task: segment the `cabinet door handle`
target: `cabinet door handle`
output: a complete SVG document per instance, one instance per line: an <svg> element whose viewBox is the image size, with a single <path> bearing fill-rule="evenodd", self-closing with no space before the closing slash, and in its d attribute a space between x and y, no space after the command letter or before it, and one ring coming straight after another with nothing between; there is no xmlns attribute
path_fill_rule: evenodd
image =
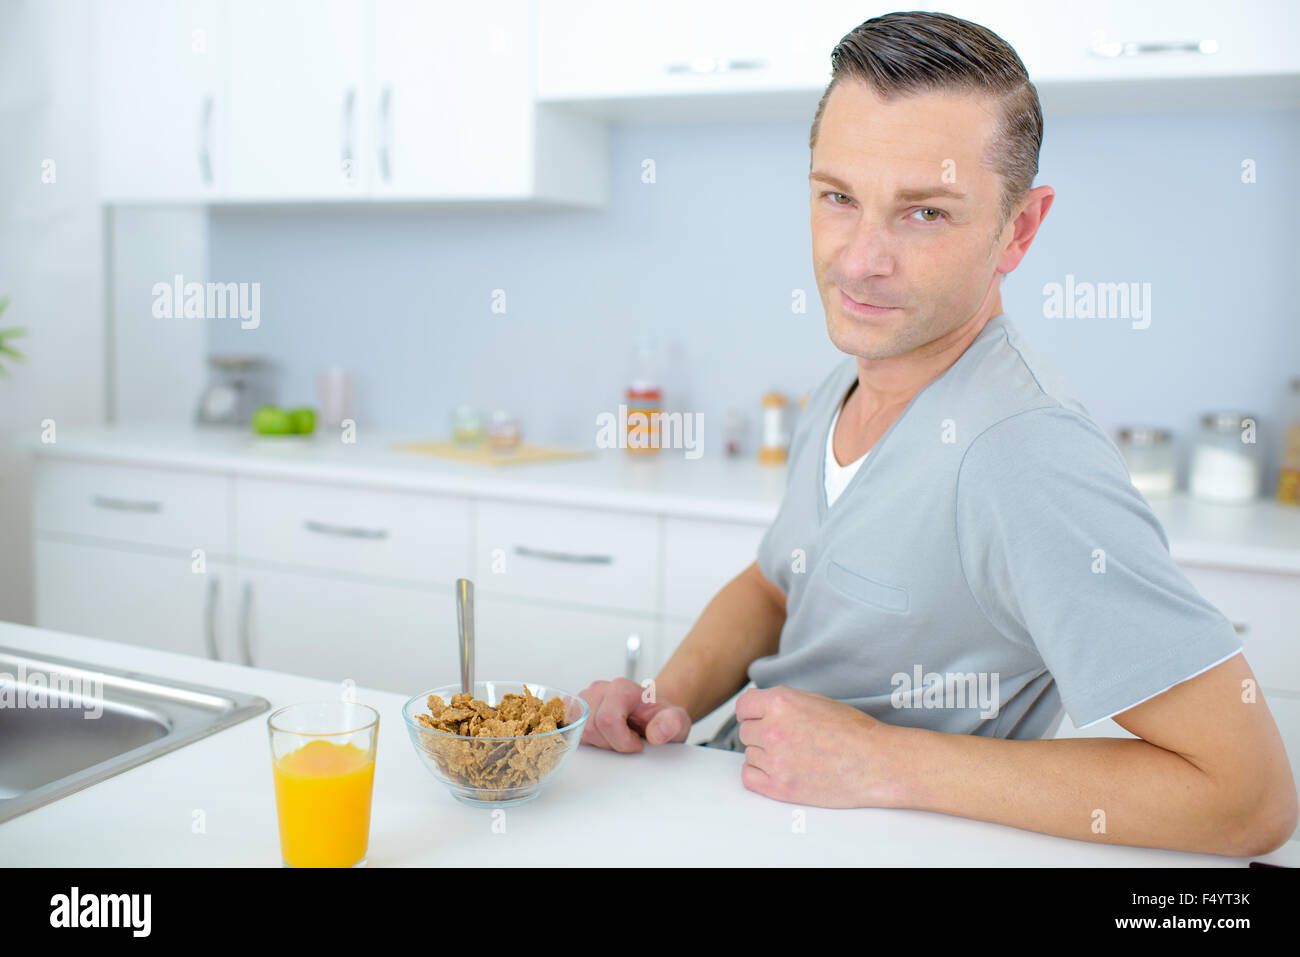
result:
<svg viewBox="0 0 1300 957"><path fill-rule="evenodd" d="M385 539L388 535L387 530L381 528L369 529L365 528L335 525L306 519L303 524L305 529L314 533L340 537L370 539Z"/></svg>
<svg viewBox="0 0 1300 957"><path fill-rule="evenodd" d="M633 681L637 680L641 647L641 641L638 634L630 634L626 642L625 676Z"/></svg>
<svg viewBox="0 0 1300 957"><path fill-rule="evenodd" d="M667 73L700 75L717 74L736 71L765 70L769 64L763 59L735 59L703 57L682 61L674 61L663 65Z"/></svg>
<svg viewBox="0 0 1300 957"><path fill-rule="evenodd" d="M213 174L211 160L211 123L214 104L213 96L209 94L203 98L200 113L198 159L198 163L201 180L204 185L213 185Z"/></svg>
<svg viewBox="0 0 1300 957"><path fill-rule="evenodd" d="M1099 35L1094 37L1089 49L1091 55L1108 59L1166 53L1192 53L1210 55L1217 53L1220 45L1216 40L1147 42L1125 41L1107 41Z"/></svg>
<svg viewBox="0 0 1300 957"><path fill-rule="evenodd" d="M1232 626L1237 634L1246 634L1249 630L1249 625L1244 622L1232 622Z"/></svg>
<svg viewBox="0 0 1300 957"><path fill-rule="evenodd" d="M580 554L533 548L516 545L513 550L519 556L551 561L556 561L580 564L612 564L613 556L597 554Z"/></svg>
<svg viewBox="0 0 1300 957"><path fill-rule="evenodd" d="M381 141L378 156L380 174L385 182L391 181L392 122L391 113L392 85L385 85L382 91L380 101L380 131Z"/></svg>
<svg viewBox="0 0 1300 957"><path fill-rule="evenodd" d="M353 164L354 154L354 123L356 87L351 85L345 93L343 98L341 150L345 182L352 182L356 174Z"/></svg>
<svg viewBox="0 0 1300 957"><path fill-rule="evenodd" d="M204 629L205 643L208 656L211 660L219 660L219 654L217 645L215 616L219 597L219 580L214 577L209 579L206 603Z"/></svg>
<svg viewBox="0 0 1300 957"><path fill-rule="evenodd" d="M97 507L111 510L141 513L156 513L161 511L162 503L155 500L131 500L107 496L97 495L92 497L92 504Z"/></svg>
<svg viewBox="0 0 1300 957"><path fill-rule="evenodd" d="M251 620L252 582L245 582L242 591L239 634L240 650L243 664L252 667L253 663L251 648Z"/></svg>

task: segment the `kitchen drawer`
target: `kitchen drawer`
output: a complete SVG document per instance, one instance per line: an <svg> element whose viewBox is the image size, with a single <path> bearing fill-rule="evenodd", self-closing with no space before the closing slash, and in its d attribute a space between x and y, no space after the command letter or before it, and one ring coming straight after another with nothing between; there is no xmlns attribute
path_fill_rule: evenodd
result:
<svg viewBox="0 0 1300 957"><path fill-rule="evenodd" d="M659 519L653 517L598 510L480 501L477 506L476 543L476 584L486 592L613 609L652 613L657 612Z"/></svg>
<svg viewBox="0 0 1300 957"><path fill-rule="evenodd" d="M232 544L230 536L231 478L221 475L42 458L38 457L33 472L33 521L36 534L71 535L190 550L200 548L211 554L229 554Z"/></svg>
<svg viewBox="0 0 1300 957"><path fill-rule="evenodd" d="M237 545L240 560L258 560L374 577L450 586L468 570L471 528L469 500L463 498L263 479L239 478L236 483Z"/></svg>
<svg viewBox="0 0 1300 957"><path fill-rule="evenodd" d="M737 523L668 518L665 522L664 546L665 614L695 620L720 589L756 560L758 548L767 526Z"/></svg>
<svg viewBox="0 0 1300 957"><path fill-rule="evenodd" d="M1199 566L1180 566L1181 570L1200 593L1237 625L1246 657L1261 686L1300 693L1300 635L1296 629L1300 618L1300 575L1231 570Z"/></svg>
<svg viewBox="0 0 1300 957"><path fill-rule="evenodd" d="M475 602L476 674L482 679L536 682L576 695L594 681L626 677L638 682L655 675L647 663L658 659L660 626L656 617L554 607L513 598L485 596ZM631 637L636 635L635 654L628 644Z"/></svg>

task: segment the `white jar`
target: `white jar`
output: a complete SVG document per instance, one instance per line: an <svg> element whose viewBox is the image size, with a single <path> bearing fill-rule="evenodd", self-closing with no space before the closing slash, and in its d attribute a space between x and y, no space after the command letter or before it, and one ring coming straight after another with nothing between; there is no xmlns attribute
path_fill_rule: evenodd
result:
<svg viewBox="0 0 1300 957"><path fill-rule="evenodd" d="M1261 464L1258 443L1255 436L1256 420L1253 416L1222 412L1203 415L1189 470L1189 493L1195 498L1210 502L1233 504L1248 502L1258 497L1261 485Z"/></svg>

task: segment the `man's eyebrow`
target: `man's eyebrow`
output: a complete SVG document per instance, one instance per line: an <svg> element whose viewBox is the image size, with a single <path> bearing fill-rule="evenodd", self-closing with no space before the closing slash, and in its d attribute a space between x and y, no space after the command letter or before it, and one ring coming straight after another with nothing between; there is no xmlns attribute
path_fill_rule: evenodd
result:
<svg viewBox="0 0 1300 957"><path fill-rule="evenodd" d="M926 187L900 190L896 193L896 198L905 202L914 202L937 197L944 197L959 200L967 199L967 194L943 185L935 185ZM828 173L814 170L809 175L810 180L819 180L835 187L848 193L852 191L852 187L842 180Z"/></svg>

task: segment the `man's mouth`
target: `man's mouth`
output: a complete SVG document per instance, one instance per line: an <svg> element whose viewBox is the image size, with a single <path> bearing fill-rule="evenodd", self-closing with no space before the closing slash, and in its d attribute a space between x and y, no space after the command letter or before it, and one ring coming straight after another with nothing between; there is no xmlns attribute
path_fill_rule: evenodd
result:
<svg viewBox="0 0 1300 957"><path fill-rule="evenodd" d="M850 297L840 289L842 304L846 310L853 314L866 317L883 315L897 307L890 306L880 306L869 303L858 302Z"/></svg>

